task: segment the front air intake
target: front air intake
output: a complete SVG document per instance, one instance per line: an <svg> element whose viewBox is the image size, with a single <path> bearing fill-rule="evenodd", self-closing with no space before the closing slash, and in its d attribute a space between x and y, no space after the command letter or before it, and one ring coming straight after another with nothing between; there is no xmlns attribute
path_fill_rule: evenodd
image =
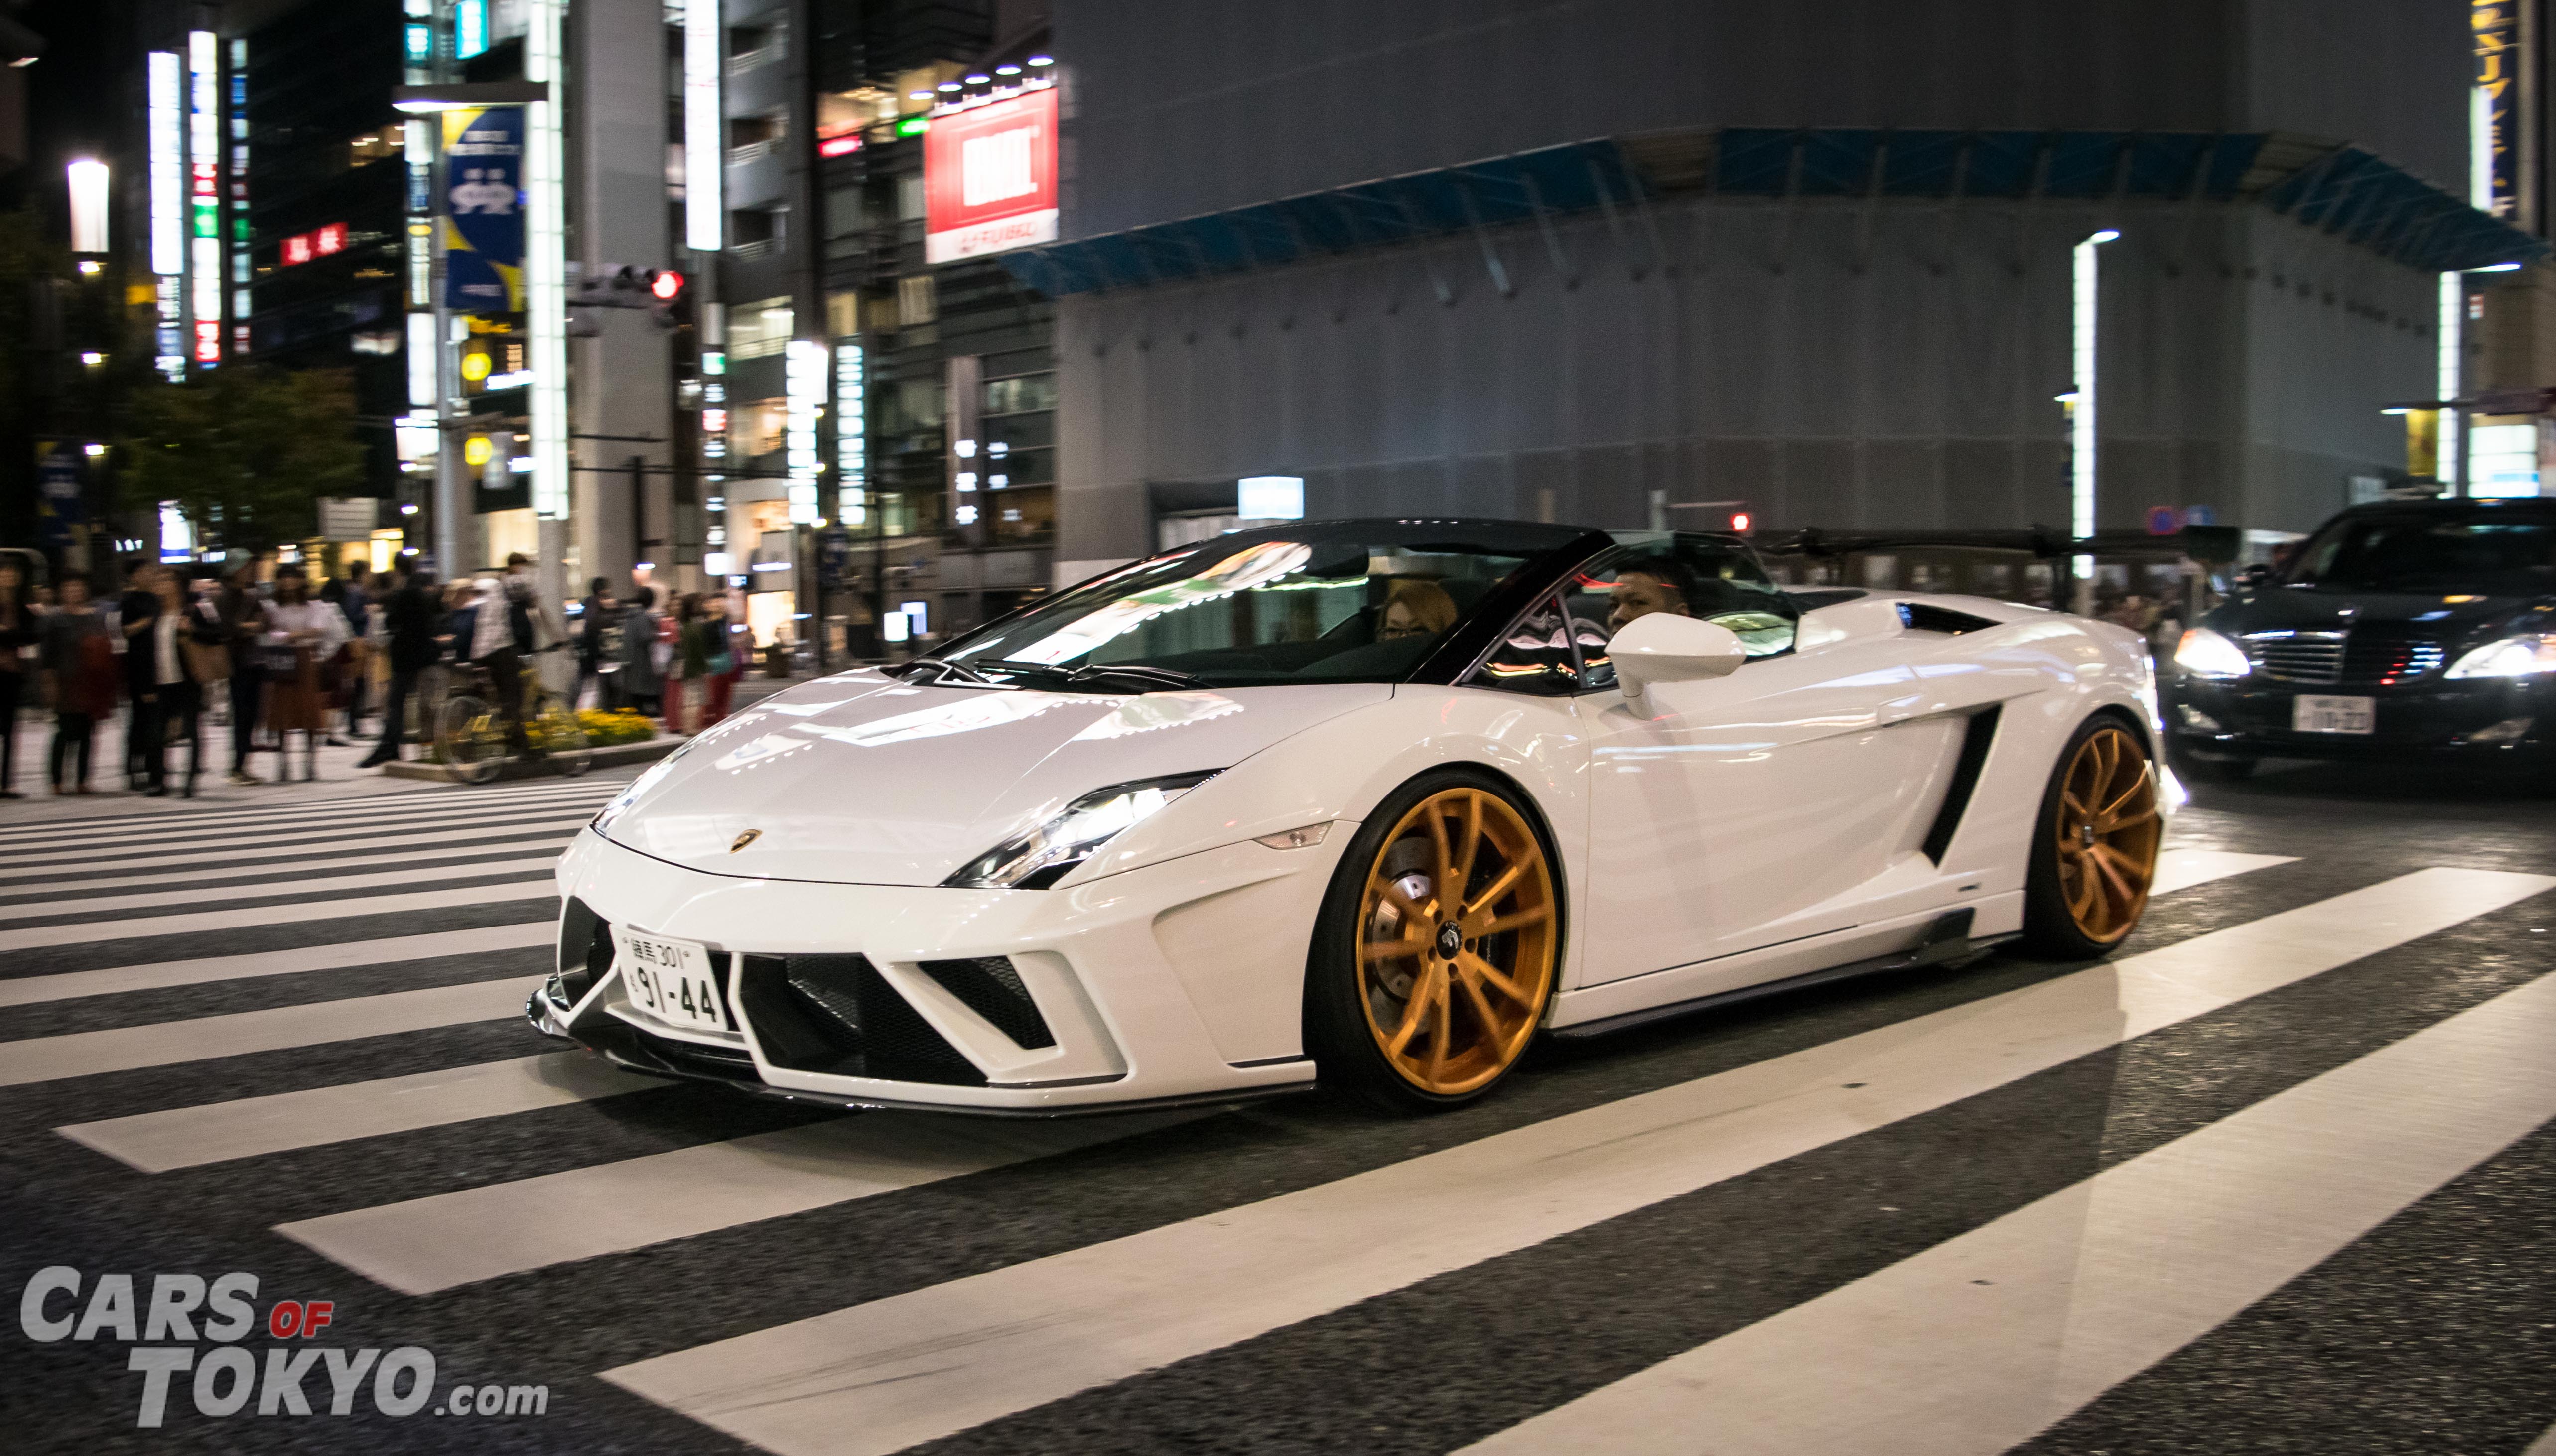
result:
<svg viewBox="0 0 2556 1456"><path fill-rule="evenodd" d="M1056 1046L1056 1039L1013 964L1003 956L972 959L920 962L920 969L968 1007L1025 1050Z"/></svg>
<svg viewBox="0 0 2556 1456"><path fill-rule="evenodd" d="M610 924L599 917L580 899L571 896L564 904L561 917L556 966L560 988L570 1005L583 998L596 981L610 969L614 953Z"/></svg>
<svg viewBox="0 0 2556 1456"><path fill-rule="evenodd" d="M862 955L744 956L740 970L741 1008L764 1054L773 1065L795 1071L948 1085L983 1086L988 1078L924 1019Z"/></svg>

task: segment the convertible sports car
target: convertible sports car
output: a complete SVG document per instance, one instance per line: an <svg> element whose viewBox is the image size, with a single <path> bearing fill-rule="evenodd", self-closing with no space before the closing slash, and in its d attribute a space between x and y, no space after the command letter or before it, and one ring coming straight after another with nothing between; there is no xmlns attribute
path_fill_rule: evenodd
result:
<svg viewBox="0 0 2556 1456"><path fill-rule="evenodd" d="M1777 590L1738 539L1464 520L1343 520L1245 531L1160 554L1056 595L913 662L806 683L704 732L615 797L563 859L559 969L527 1007L532 1022L630 1067L828 1103L1034 1115L1232 1099L1324 1082L1393 1108L1449 1107L1486 1093L1539 1032L1578 1036L1810 981L1960 960L2018 935L2043 954L2088 959L2120 942L2141 915L2173 787L2157 767L2154 685L2141 640L2111 625L1981 598Z"/></svg>

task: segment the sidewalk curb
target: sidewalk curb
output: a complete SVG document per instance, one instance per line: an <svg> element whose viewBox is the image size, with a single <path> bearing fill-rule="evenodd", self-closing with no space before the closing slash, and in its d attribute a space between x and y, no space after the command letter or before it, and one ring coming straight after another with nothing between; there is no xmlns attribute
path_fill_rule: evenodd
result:
<svg viewBox="0 0 2556 1456"><path fill-rule="evenodd" d="M652 761L668 756L690 739L686 736L662 735L650 739L589 749L590 768L605 768ZM445 783L466 782L446 765L419 760L397 760L381 765L382 776ZM553 770L542 760L516 758L503 761L491 782L553 775Z"/></svg>

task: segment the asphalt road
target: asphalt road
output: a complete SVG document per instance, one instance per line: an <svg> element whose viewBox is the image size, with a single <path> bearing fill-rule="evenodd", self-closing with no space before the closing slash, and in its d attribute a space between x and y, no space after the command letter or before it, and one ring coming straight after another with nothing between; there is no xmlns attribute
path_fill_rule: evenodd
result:
<svg viewBox="0 0 2556 1456"><path fill-rule="evenodd" d="M2372 769L2294 768L2198 794L2173 831L2168 887L2112 962L2087 968L1998 955L1966 968L1826 988L1592 1043L1547 1047L1492 1101L1432 1121L1386 1121L1313 1095L1195 1115L1029 1125L826 1113L617 1075L535 1035L516 1011L549 958L546 861L616 786L610 779L188 805L110 803L0 835L0 1288L22 1311L0 1334L0 1446L12 1451L1527 1452L2556 1453L2556 795L2522 786ZM246 1338L215 1339L227 1274L254 1276ZM277 1308L330 1305L317 1336L277 1334Z"/></svg>

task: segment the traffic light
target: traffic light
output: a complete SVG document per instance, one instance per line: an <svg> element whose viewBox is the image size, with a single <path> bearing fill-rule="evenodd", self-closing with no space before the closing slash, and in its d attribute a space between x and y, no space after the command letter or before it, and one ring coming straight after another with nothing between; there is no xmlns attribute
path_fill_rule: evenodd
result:
<svg viewBox="0 0 2556 1456"><path fill-rule="evenodd" d="M1732 535L1745 536L1753 534L1754 520L1752 512L1743 506L1730 511L1727 520L1727 529Z"/></svg>
<svg viewBox="0 0 2556 1456"><path fill-rule="evenodd" d="M662 329L690 328L694 321L694 303L688 281L681 272L671 269L654 269L647 272L647 292L655 302L651 312L653 321Z"/></svg>

